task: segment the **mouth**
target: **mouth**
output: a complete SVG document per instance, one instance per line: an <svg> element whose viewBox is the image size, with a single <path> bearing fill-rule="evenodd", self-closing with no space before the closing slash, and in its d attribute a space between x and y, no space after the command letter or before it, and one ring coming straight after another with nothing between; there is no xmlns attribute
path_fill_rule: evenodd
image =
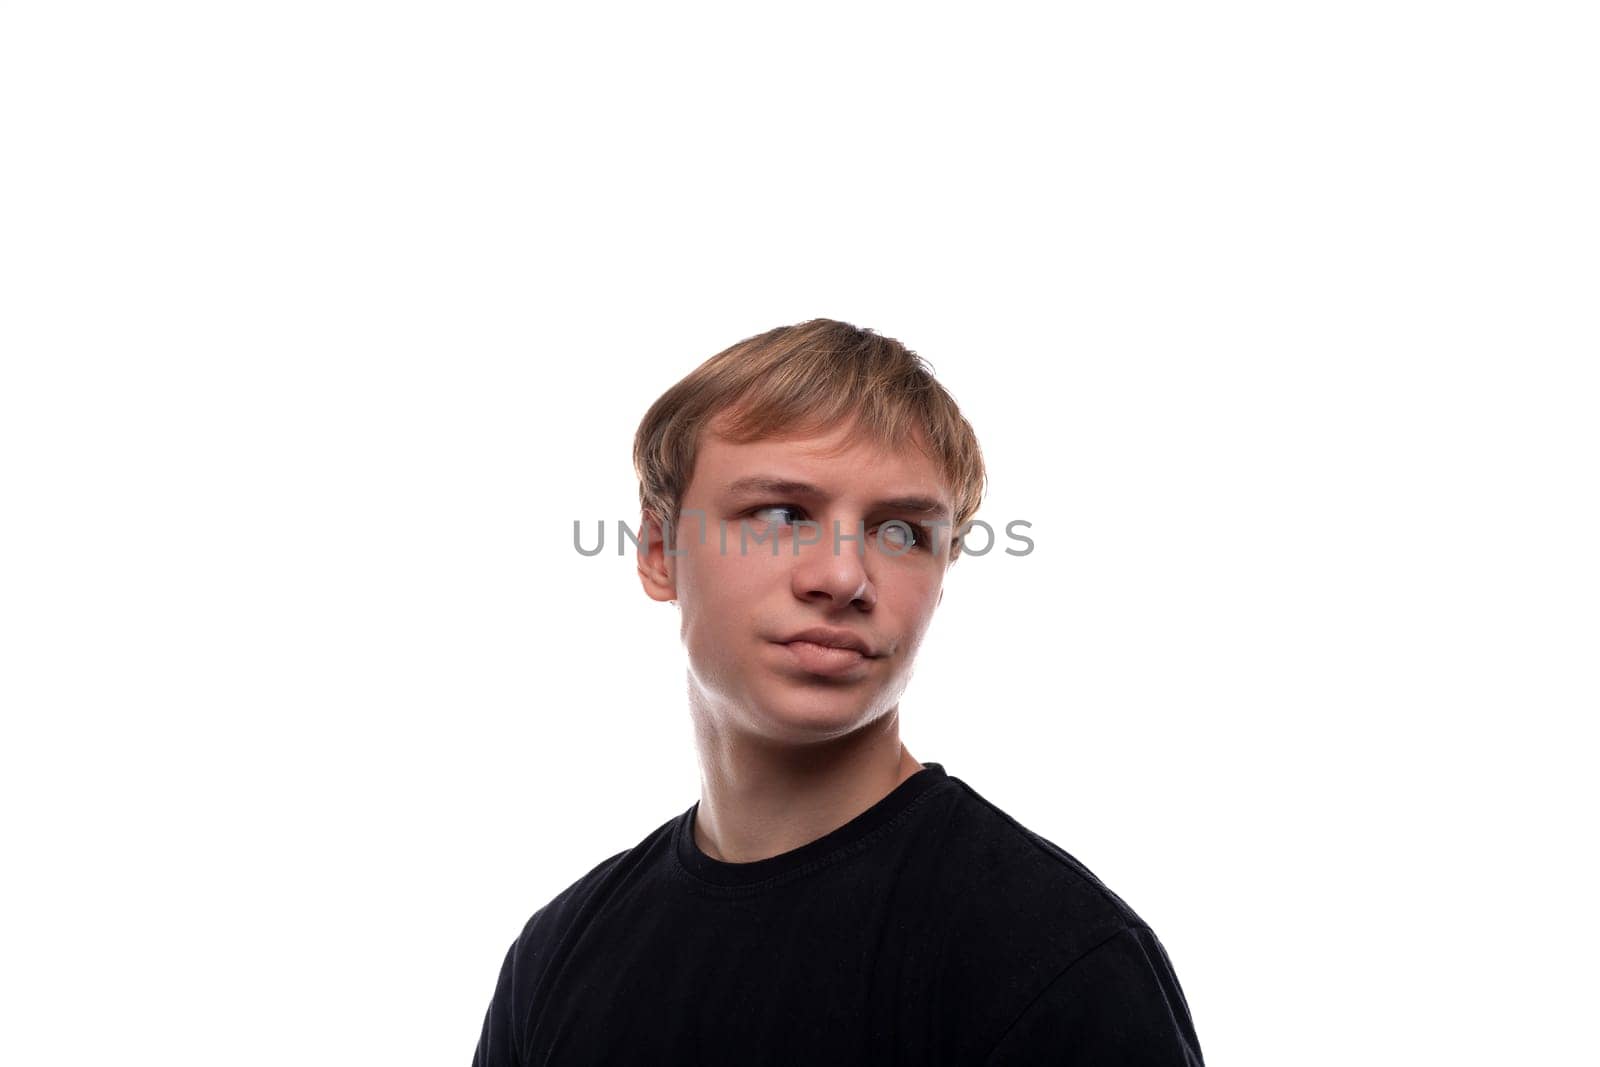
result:
<svg viewBox="0 0 1600 1067"><path fill-rule="evenodd" d="M873 658L854 648L835 647L804 639L775 643L785 651L787 659L795 666L808 673L831 676L851 673L861 668Z"/></svg>
<svg viewBox="0 0 1600 1067"><path fill-rule="evenodd" d="M877 654L875 650L865 639L849 629L823 626L816 626L792 634L779 642L788 645L810 645L828 649L852 651L865 658L874 658Z"/></svg>

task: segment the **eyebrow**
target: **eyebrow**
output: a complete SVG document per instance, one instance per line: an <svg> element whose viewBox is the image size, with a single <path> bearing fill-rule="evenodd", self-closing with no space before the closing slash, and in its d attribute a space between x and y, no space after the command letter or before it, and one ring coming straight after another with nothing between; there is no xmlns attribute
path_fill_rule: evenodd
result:
<svg viewBox="0 0 1600 1067"><path fill-rule="evenodd" d="M762 493L826 499L828 495L819 488L808 483L788 479L759 475L736 479L725 486L724 491L731 495ZM949 517L950 509L940 500L932 497L913 495L886 499L875 502L874 509L892 510L916 514L926 517Z"/></svg>

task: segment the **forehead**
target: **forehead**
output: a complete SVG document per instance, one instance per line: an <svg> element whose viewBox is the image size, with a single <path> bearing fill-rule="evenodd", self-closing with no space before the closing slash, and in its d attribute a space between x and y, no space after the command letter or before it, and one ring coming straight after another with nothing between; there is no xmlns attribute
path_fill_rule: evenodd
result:
<svg viewBox="0 0 1600 1067"><path fill-rule="evenodd" d="M858 498L867 503L906 498L925 498L950 511L951 495L940 468L920 440L899 449L855 433L849 425L825 431L761 439L743 443L731 441L710 429L702 436L689 489L698 497L763 493L762 481L806 483L830 498Z"/></svg>

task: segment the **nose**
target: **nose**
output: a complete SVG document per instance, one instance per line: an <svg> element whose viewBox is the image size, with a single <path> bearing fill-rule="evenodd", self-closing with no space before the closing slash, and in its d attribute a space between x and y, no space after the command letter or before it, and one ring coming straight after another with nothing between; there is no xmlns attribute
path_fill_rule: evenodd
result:
<svg viewBox="0 0 1600 1067"><path fill-rule="evenodd" d="M876 589L866 566L866 553L861 550L859 541L841 540L836 551L832 537L824 531L819 542L800 545L791 573L793 593L800 599L809 602L828 603L834 606L854 605L863 610L870 610L876 602Z"/></svg>

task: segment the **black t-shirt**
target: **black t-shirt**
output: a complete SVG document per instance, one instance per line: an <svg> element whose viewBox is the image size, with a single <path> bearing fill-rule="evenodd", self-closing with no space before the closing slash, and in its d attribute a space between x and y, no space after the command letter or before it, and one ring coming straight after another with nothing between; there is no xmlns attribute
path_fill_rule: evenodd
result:
<svg viewBox="0 0 1600 1067"><path fill-rule="evenodd" d="M937 763L928 763L870 809L814 842L764 860L735 864L707 857L692 837L697 804L657 829L636 847L605 860L534 914L506 956L476 1051L474 1067L598 1064L800 1065L985 1064L1199 1065L1202 1057L1183 994L1160 941L1141 919L1072 856L1023 827Z"/></svg>

